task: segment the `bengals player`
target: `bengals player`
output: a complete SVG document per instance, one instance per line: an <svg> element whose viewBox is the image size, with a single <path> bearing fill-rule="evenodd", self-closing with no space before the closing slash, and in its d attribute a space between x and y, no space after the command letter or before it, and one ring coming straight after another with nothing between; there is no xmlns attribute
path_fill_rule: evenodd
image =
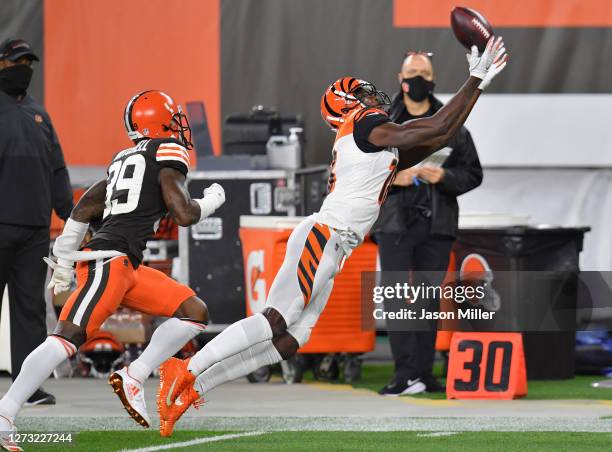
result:
<svg viewBox="0 0 612 452"><path fill-rule="evenodd" d="M325 91L321 104L323 119L337 133L333 149L329 192L319 212L304 219L293 231L288 241L284 261L273 282L263 311L230 326L211 341L189 361L170 359L160 367L160 386L158 397L162 436L170 435L178 418L194 403L216 386L290 357L307 342L332 290L335 275L341 270L343 262L360 243L375 221L397 169L410 167L445 145L463 124L480 94L507 63L503 40L492 38L481 56L475 46L468 58L470 76L458 93L433 116L398 125L391 122L383 108L389 101L388 96L370 83L350 77L339 79Z"/></svg>
<svg viewBox="0 0 612 452"><path fill-rule="evenodd" d="M63 308L55 332L26 358L18 378L0 402L0 432L11 432L14 418L24 402L62 361L74 354L81 344L121 305L152 315L171 317L156 330L149 345L139 358L129 366L111 375L109 381L130 415L142 426L147 427L151 424L146 409L142 383L152 371L203 330L208 318L206 304L195 295L194 291L156 270L141 265L146 242L155 232L161 218L169 213L180 226L188 226L203 220L223 204L225 197L222 187L216 183L204 190L203 199L191 199L184 186L189 165L190 129L187 119L173 99L164 92L152 90L139 93L128 102L124 115L125 128L134 145L116 154L107 169L107 178L96 183L85 193L74 209L53 249L57 262L47 261L55 269L50 285L56 294L68 290L76 261L77 288ZM91 221L102 216L101 226L84 248L79 250Z"/></svg>

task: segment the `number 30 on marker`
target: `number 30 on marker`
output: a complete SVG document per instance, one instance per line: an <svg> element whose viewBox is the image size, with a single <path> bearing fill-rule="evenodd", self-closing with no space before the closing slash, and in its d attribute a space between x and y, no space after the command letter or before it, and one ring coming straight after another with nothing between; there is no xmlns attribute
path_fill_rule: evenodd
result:
<svg viewBox="0 0 612 452"><path fill-rule="evenodd" d="M447 398L452 399L511 399L525 396L527 392L526 372L522 340L522 335L518 333L454 333L451 344L449 358L449 366L447 380Z"/></svg>

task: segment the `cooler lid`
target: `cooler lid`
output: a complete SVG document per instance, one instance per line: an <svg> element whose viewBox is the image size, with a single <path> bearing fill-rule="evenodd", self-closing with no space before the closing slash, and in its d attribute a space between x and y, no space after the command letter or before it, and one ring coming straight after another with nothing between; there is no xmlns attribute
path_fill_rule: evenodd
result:
<svg viewBox="0 0 612 452"><path fill-rule="evenodd" d="M272 216L240 215L240 227L267 229L293 229L305 218L302 217Z"/></svg>
<svg viewBox="0 0 612 452"><path fill-rule="evenodd" d="M470 229L477 228L505 227L518 226L528 226L529 222L529 215L519 214L504 214L485 212L468 212L459 214L459 228L466 228Z"/></svg>
<svg viewBox="0 0 612 452"><path fill-rule="evenodd" d="M539 234L543 235L565 233L584 233L590 231L591 227L584 225L562 225L540 224L529 224L529 216L525 214L502 214L483 212L470 212L466 213L461 213L459 217L459 229L464 233L469 231L477 233L535 235Z"/></svg>
<svg viewBox="0 0 612 452"><path fill-rule="evenodd" d="M188 181L191 180L242 179L282 179L287 178L288 172L285 170L280 170L276 169L274 170L237 170L199 171L189 172L187 177Z"/></svg>

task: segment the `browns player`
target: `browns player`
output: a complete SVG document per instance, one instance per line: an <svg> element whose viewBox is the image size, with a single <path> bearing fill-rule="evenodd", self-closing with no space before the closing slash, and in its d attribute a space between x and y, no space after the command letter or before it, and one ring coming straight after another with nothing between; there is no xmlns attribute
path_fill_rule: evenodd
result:
<svg viewBox="0 0 612 452"><path fill-rule="evenodd" d="M50 285L56 294L68 290L76 261L77 288L62 309L57 329L25 361L20 375L0 402L0 432L11 432L13 420L24 402L62 361L74 354L80 345L121 305L152 315L172 317L156 330L149 345L139 358L129 366L111 375L109 381L130 415L142 426L149 427L150 421L146 409L142 383L152 371L203 330L208 318L207 308L203 301L196 297L194 291L156 270L141 265L146 240L154 234L161 218L168 212L180 226L187 226L197 223L215 211L226 199L221 185L215 184L205 189L203 199L191 199L184 186L189 164L190 128L186 117L172 98L162 91L145 91L133 97L126 105L124 119L128 135L135 145L116 154L107 170L107 178L96 183L85 193L74 209L53 249L57 262L49 261L55 270ZM78 250L92 220L103 217L100 228L82 250Z"/></svg>
<svg viewBox="0 0 612 452"><path fill-rule="evenodd" d="M481 56L475 46L468 58L470 77L455 96L433 116L398 125L391 122L382 108L388 101L388 96L369 83L353 78L346 77L335 82L326 90L321 103L323 119L336 131L330 181L330 191L319 212L304 219L293 231L288 241L284 261L273 282L263 311L233 324L211 341L189 361L170 359L160 367L160 386L158 397L162 436L170 435L177 419L194 403L216 386L292 356L307 341L332 291L334 278L353 249L360 244L378 216L380 206L397 169L411 167L446 144L463 124L480 94L506 64L505 48L501 38L491 39Z"/></svg>

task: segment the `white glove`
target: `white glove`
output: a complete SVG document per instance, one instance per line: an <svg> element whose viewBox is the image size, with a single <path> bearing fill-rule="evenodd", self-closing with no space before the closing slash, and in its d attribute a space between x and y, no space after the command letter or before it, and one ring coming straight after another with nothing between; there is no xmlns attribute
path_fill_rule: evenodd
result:
<svg viewBox="0 0 612 452"><path fill-rule="evenodd" d="M69 290L73 279L74 271L70 261L59 258L57 263L47 257L42 258L53 271L52 277L47 287L49 290L53 289L54 296L55 295Z"/></svg>
<svg viewBox="0 0 612 452"><path fill-rule="evenodd" d="M201 215L199 221L203 220L209 216L225 202L225 194L224 190L221 185L214 183L205 189L204 190L204 197L201 199L194 199L200 205L201 211Z"/></svg>
<svg viewBox="0 0 612 452"><path fill-rule="evenodd" d="M349 228L350 229L338 231L340 238L342 247L346 254L350 255L351 251L358 247L360 244L359 236L353 231Z"/></svg>
<svg viewBox="0 0 612 452"><path fill-rule="evenodd" d="M501 72L506 66L508 59L502 37L491 37L487 44L485 50L481 56L478 55L478 50L476 46L472 46L471 53L466 55L469 65L469 69L470 75L482 80L478 88L482 90L486 89L495 76Z"/></svg>

